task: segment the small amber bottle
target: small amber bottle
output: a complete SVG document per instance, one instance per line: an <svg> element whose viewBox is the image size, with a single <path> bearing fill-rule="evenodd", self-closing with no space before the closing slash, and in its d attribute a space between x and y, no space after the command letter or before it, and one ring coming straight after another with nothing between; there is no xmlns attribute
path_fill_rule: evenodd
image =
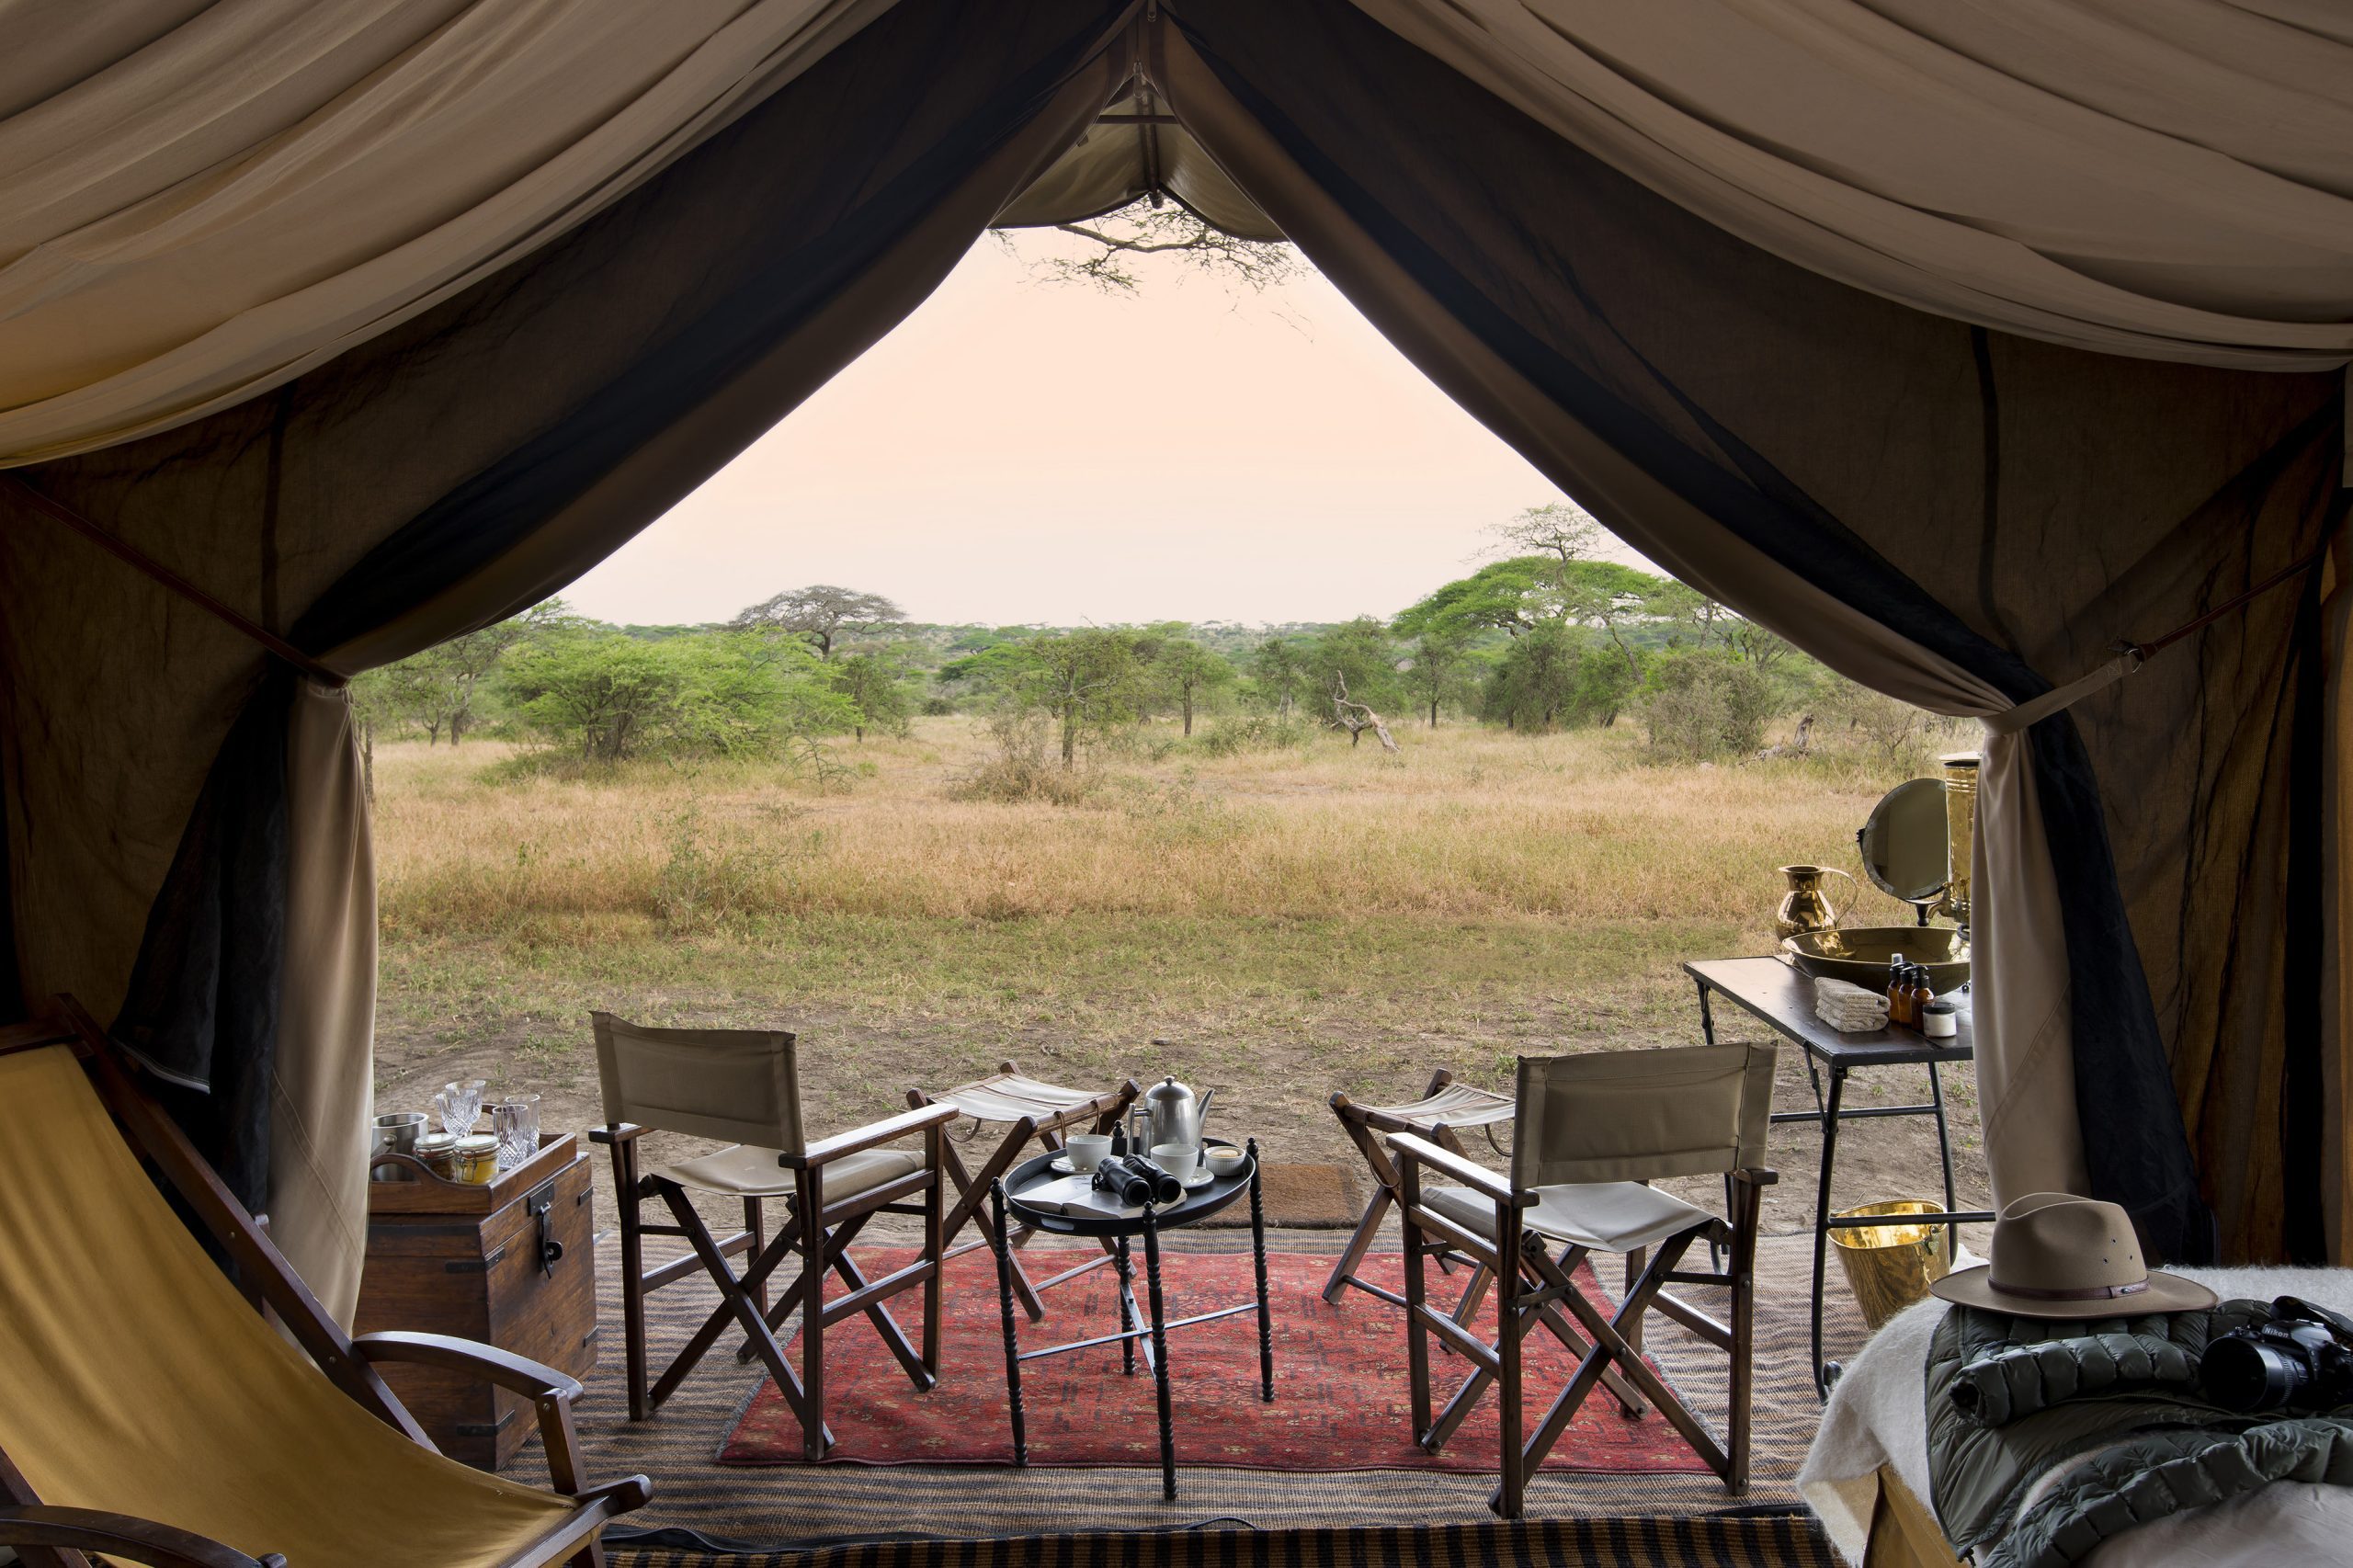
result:
<svg viewBox="0 0 2353 1568"><path fill-rule="evenodd" d="M1927 1006L1936 999L1927 968L1924 965L1914 964L1911 969L1912 989L1912 1027L1925 1030Z"/></svg>
<svg viewBox="0 0 2353 1568"><path fill-rule="evenodd" d="M1904 953L1892 955L1888 992L1890 1023L1900 1027L1917 1028L1917 1023L1914 1014L1914 1001L1908 971L1910 966Z"/></svg>

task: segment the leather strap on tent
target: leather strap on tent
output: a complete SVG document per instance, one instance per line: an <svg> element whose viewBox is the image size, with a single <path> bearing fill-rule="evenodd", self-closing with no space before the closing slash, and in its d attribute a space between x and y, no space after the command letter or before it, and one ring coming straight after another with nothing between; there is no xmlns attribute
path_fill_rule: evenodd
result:
<svg viewBox="0 0 2353 1568"><path fill-rule="evenodd" d="M2192 635L2269 591L2310 572L2325 558L2336 536L2334 525L2318 550L2189 621L2149 642L2120 644L2118 656L2075 681L1981 722L1988 731L1998 733L2018 733L2140 669L2147 660L2172 644Z"/></svg>
<svg viewBox="0 0 2353 1568"><path fill-rule="evenodd" d="M346 678L101 527L12 474L0 473L0 490L16 494L31 507L74 529L175 594L202 608L281 660L323 683L338 687L347 683Z"/></svg>

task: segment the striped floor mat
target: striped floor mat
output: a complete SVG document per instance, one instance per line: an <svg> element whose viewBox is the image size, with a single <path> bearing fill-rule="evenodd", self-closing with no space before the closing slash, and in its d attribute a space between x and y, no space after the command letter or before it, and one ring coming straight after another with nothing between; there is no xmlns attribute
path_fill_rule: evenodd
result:
<svg viewBox="0 0 2353 1568"><path fill-rule="evenodd" d="M1242 1539L1216 1549L1316 1552L1409 1551L1415 1528L1459 1528L1462 1548L1506 1554L1452 1560L1500 1564L1534 1547L1491 1520L1490 1477L1404 1470L1309 1474L1248 1470L1187 1471L1176 1503L1163 1503L1155 1470L873 1468L749 1470L712 1462L718 1446L761 1379L730 1354L716 1350L653 1420L627 1421L612 1257L604 1257L600 1366L577 1407L578 1436L593 1480L642 1471L654 1480L655 1499L614 1537L616 1568L929 1563L924 1555L810 1556L817 1549L908 1538L1073 1538L1052 1549L1112 1552L1094 1537L1120 1531L1118 1556L951 1556L953 1563L1157 1563L1129 1532L1181 1532L1200 1551L1201 1526L1243 1529ZM1830 1560L1789 1552L1788 1540L1811 1538L1786 1520L1711 1520L1703 1517L1745 1505L1794 1509L1793 1477L1819 1418L1810 1385L1805 1308L1810 1267L1808 1238L1768 1237L1760 1245L1752 1493L1730 1499L1712 1475L1545 1473L1530 1483L1527 1510L1542 1529L1565 1530L1560 1561L1640 1567L1655 1561L1744 1566ZM1661 1324L1645 1346L1697 1409L1721 1424L1725 1358ZM650 1303L652 1353L656 1366L701 1322L717 1293L697 1278L657 1292ZM1844 1347L1863 1337L1842 1281L1833 1278L1830 1343ZM1344 1238L1328 1232L1269 1233L1280 1250L1336 1252ZM1234 1563L1327 1562L1333 1568L1392 1560L1360 1554L1235 1557ZM1723 1546L1616 1545L1688 1526ZM507 1469L517 1479L544 1485L547 1474L535 1438ZM1197 1233L1186 1245L1213 1251L1247 1249L1246 1235ZM681 1530L747 1554L714 1556L688 1536L632 1544L631 1536ZM1360 1294L1347 1311L1390 1313L1393 1309Z"/></svg>
<svg viewBox="0 0 2353 1568"><path fill-rule="evenodd" d="M1452 1568L1839 1568L1837 1558L1808 1519L1780 1515L1530 1521L1505 1524L1256 1531L1226 1528L1157 1534L1124 1533L979 1540L929 1540L870 1543L793 1552L726 1553L698 1544L671 1548L650 1544L616 1555L629 1568L1423 1568L1441 1563Z"/></svg>

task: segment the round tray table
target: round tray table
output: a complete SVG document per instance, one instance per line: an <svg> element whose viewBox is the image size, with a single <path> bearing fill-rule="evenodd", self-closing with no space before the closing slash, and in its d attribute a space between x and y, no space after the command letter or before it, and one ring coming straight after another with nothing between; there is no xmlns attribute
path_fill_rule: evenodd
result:
<svg viewBox="0 0 2353 1568"><path fill-rule="evenodd" d="M992 1244L997 1263L1002 1324L1016 1465L1029 1462L1020 1366L1029 1360L1116 1343L1121 1346L1124 1374L1133 1376L1138 1343L1155 1381L1164 1499L1175 1500L1176 1490L1167 1335L1170 1331L1256 1311L1258 1317L1261 1401L1273 1401L1271 1324L1259 1163L1256 1140L1250 1140L1244 1168L1188 1191L1181 1203L1165 1208L1148 1205L1136 1217L1077 1216L1021 1202L1020 1192L1057 1175L1049 1168L1058 1153L1040 1154L1017 1165L993 1187L991 1195ZM1007 1214L1044 1233L1097 1238L1111 1255L1119 1275L1119 1332L1026 1351L1019 1347ZM1165 1316L1160 1233L1204 1220L1226 1209L1246 1193L1249 1200L1256 1286L1255 1301L1170 1322ZM1130 1240L1141 1237L1144 1257L1147 1301L1140 1306L1134 1291Z"/></svg>

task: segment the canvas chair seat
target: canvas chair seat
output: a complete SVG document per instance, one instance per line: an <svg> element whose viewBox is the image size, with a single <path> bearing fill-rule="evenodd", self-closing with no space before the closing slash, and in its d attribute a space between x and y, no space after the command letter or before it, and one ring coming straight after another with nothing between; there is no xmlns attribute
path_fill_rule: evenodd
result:
<svg viewBox="0 0 2353 1568"><path fill-rule="evenodd" d="M1102 1092L1071 1088L1009 1073L1001 1073L930 1096L931 1103L953 1105L961 1114L984 1122L1011 1123L1028 1117L1042 1123L1097 1101Z"/></svg>
<svg viewBox="0 0 2353 1568"><path fill-rule="evenodd" d="M952 1143L944 1149L945 1170L956 1195L945 1221L949 1258L990 1244L986 1236L961 1243L958 1238L967 1227L983 1223L982 1207L994 1186L1009 1173L1035 1142L1047 1151L1061 1151L1072 1132L1108 1133L1117 1128L1140 1091L1132 1079L1108 1090L1089 1091L1051 1084L1022 1074L1009 1060L996 1073L934 1094L917 1085L907 1090L907 1104L917 1108L949 1108L977 1123L1005 1125L1006 1131L973 1169ZM1042 1282L1032 1281L1017 1256L1006 1260L1016 1299L1033 1322L1043 1318L1042 1290L1081 1277L1115 1259L1117 1248L1106 1238L1100 1254ZM1035 1233L1033 1227L1019 1223L1007 1237L1008 1245L1017 1251ZM985 1149L976 1126L966 1143Z"/></svg>
<svg viewBox="0 0 2353 1568"><path fill-rule="evenodd" d="M690 1189L725 1196L758 1198L790 1198L794 1191L794 1173L779 1165L779 1151L741 1144L658 1168L652 1176ZM915 1154L894 1149L878 1149L851 1153L824 1166L824 1193L828 1203L843 1201L922 1168Z"/></svg>
<svg viewBox="0 0 2353 1568"><path fill-rule="evenodd" d="M568 1500L472 1469L426 1449L356 1403L240 1295L174 1213L116 1131L70 1048L56 1045L0 1058L0 1447L45 1504L118 1512L193 1531L253 1555L280 1552L292 1563L358 1568L495 1564L516 1559L565 1518Z"/></svg>
<svg viewBox="0 0 2353 1568"><path fill-rule="evenodd" d="M1350 1287L1401 1307L1404 1299L1386 1287L1366 1280L1357 1272L1379 1235L1384 1219L1398 1199L1398 1174L1376 1135L1404 1131L1435 1140L1452 1151L1469 1157L1459 1133L1464 1128L1487 1128L1514 1119L1518 1104L1512 1096L1455 1081L1449 1069L1434 1071L1422 1098L1388 1106L1359 1105L1345 1093L1334 1093L1329 1102L1345 1132L1362 1158L1374 1186L1350 1240L1336 1261L1323 1291L1323 1300L1336 1304ZM1467 1320L1483 1298L1490 1277L1485 1267L1475 1266L1457 1310Z"/></svg>
<svg viewBox="0 0 2353 1568"><path fill-rule="evenodd" d="M1532 1189L1539 1202L1522 1211L1522 1229L1556 1241L1597 1251L1623 1254L1650 1246L1712 1218L1708 1210L1640 1182L1545 1185ZM1496 1210L1492 1199L1463 1187L1433 1187L1424 1192L1427 1206L1492 1241Z"/></svg>
<svg viewBox="0 0 2353 1568"><path fill-rule="evenodd" d="M1456 1129L1508 1122L1517 1115L1517 1101L1511 1096L1461 1083L1448 1083L1419 1100L1395 1106L1367 1108L1372 1117L1387 1119L1419 1130L1442 1124Z"/></svg>

